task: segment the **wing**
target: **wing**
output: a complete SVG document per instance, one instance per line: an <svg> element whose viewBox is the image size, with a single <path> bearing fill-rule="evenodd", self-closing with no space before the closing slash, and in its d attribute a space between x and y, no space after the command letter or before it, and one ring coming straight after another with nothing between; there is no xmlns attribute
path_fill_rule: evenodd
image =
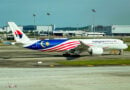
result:
<svg viewBox="0 0 130 90"><path fill-rule="evenodd" d="M81 53L88 50L89 46L85 45L82 41L80 41L80 45L79 45L75 48L70 50L70 52L75 51L79 51L77 52Z"/></svg>

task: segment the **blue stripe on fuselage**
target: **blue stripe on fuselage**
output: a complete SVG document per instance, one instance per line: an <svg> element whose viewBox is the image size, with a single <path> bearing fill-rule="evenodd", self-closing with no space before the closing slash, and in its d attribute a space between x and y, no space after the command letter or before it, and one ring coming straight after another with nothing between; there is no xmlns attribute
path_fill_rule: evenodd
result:
<svg viewBox="0 0 130 90"><path fill-rule="evenodd" d="M34 49L32 50L44 49L53 47L62 43L68 40L69 39L51 39L47 40L41 40L29 46L28 46L24 48Z"/></svg>

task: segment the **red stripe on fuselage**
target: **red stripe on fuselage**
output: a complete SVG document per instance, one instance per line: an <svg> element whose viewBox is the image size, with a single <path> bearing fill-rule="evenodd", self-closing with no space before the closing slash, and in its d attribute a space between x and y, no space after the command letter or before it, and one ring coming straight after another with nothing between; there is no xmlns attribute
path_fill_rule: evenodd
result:
<svg viewBox="0 0 130 90"><path fill-rule="evenodd" d="M55 51L66 47L75 45L78 46L80 44L76 43L73 43L75 44L69 43L71 44L59 45L59 46L49 50L47 48L47 51Z"/></svg>
<svg viewBox="0 0 130 90"><path fill-rule="evenodd" d="M72 41L74 42L70 41L72 42L66 42L62 44L55 46L54 47L41 50L42 51L47 51L51 52L52 51L56 51L62 49L62 48L75 45L77 46L81 43L78 41Z"/></svg>
<svg viewBox="0 0 130 90"><path fill-rule="evenodd" d="M57 51L58 52L69 50L77 47L78 46L69 46L71 47L63 48Z"/></svg>
<svg viewBox="0 0 130 90"><path fill-rule="evenodd" d="M59 48L53 50L49 50L49 52L60 51L61 51L67 48L73 49L73 48L78 46L79 45L67 45L67 46ZM72 48L70 47L74 47ZM70 49L66 49L68 50Z"/></svg>

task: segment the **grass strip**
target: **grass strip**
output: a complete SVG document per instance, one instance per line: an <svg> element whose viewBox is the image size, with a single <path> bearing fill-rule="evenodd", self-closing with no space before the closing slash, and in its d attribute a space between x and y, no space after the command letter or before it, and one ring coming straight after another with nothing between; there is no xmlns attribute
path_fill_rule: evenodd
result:
<svg viewBox="0 0 130 90"><path fill-rule="evenodd" d="M130 65L130 59L126 60L127 59L114 60L115 59L111 60L85 60L71 61L62 61L56 62L59 64L65 66L99 66L112 65Z"/></svg>
<svg viewBox="0 0 130 90"><path fill-rule="evenodd" d="M124 50L126 51L130 51L130 47L129 45L127 49Z"/></svg>

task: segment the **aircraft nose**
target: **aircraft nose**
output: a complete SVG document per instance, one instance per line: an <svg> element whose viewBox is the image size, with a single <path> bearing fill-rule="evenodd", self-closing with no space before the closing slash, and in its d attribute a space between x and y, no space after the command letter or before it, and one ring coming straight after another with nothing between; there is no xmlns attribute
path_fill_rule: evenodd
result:
<svg viewBox="0 0 130 90"><path fill-rule="evenodd" d="M128 45L126 44L124 44L124 49L127 49L128 47Z"/></svg>

